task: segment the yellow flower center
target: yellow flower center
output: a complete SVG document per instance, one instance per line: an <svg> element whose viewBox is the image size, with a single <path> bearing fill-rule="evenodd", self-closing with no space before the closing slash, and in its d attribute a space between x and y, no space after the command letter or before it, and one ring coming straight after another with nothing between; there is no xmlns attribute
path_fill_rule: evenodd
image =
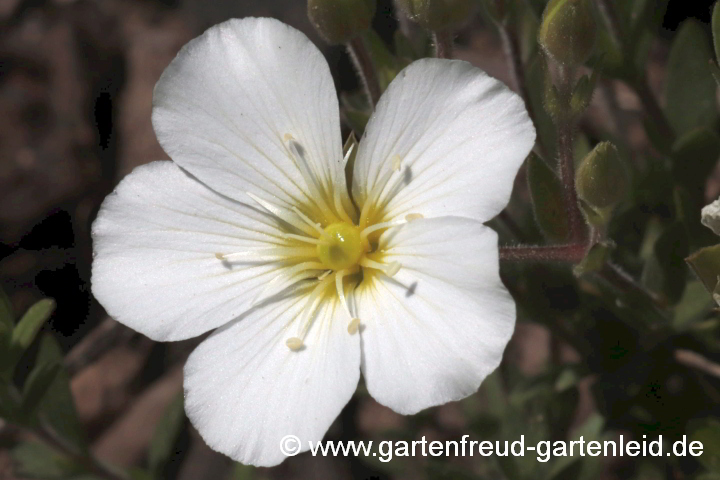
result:
<svg viewBox="0 0 720 480"><path fill-rule="evenodd" d="M321 262L330 269L337 271L350 268L357 265L363 255L368 249L362 238L360 228L354 225L344 222L338 222L327 226L323 231L328 235L322 237L321 242L317 246L317 254Z"/></svg>

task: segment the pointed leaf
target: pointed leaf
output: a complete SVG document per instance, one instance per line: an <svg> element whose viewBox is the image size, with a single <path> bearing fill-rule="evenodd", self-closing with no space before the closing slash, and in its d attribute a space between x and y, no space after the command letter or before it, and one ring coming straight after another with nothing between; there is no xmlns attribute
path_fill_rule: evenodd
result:
<svg viewBox="0 0 720 480"><path fill-rule="evenodd" d="M88 446L83 427L78 417L72 393L70 389L70 377L64 368L59 371L44 397L41 401L38 410L44 421L51 425L54 430L66 441L74 446L79 450L83 450ZM50 334L46 334L41 337L36 363L43 364L55 362L61 363L63 358L63 352L54 337Z"/></svg>
<svg viewBox="0 0 720 480"><path fill-rule="evenodd" d="M50 363L44 363L36 365L29 375L23 387L21 410L23 418L27 421L31 421L37 412L38 406L50 388L61 368L61 364L57 362Z"/></svg>
<svg viewBox="0 0 720 480"><path fill-rule="evenodd" d="M185 425L186 419L183 407L184 397L181 391L171 402L166 409L156 428L149 448L148 457L149 468L158 478L162 478L163 470L173 454L173 449Z"/></svg>
<svg viewBox="0 0 720 480"><path fill-rule="evenodd" d="M562 185L560 180L551 168L532 152L528 158L528 183L532 200L533 208L538 225L549 239L555 241L561 241L567 239L569 234L569 222L563 199Z"/></svg>
<svg viewBox="0 0 720 480"><path fill-rule="evenodd" d="M709 42L704 30L699 23L693 20L687 20L682 26L676 36L671 49L668 64L668 74L666 86L666 113L670 122L677 134L681 135L694 128L713 124L717 118L715 94L717 87L708 68L708 63L713 57Z"/></svg>
<svg viewBox="0 0 720 480"><path fill-rule="evenodd" d="M700 280L702 281L706 289L711 293L715 290L720 274L720 244L703 248L695 252L686 259L686 261Z"/></svg>
<svg viewBox="0 0 720 480"><path fill-rule="evenodd" d="M31 344L42 326L49 318L55 308L55 301L51 299L43 299L31 306L15 327L13 331L12 336L9 355L11 364L14 365L23 353Z"/></svg>

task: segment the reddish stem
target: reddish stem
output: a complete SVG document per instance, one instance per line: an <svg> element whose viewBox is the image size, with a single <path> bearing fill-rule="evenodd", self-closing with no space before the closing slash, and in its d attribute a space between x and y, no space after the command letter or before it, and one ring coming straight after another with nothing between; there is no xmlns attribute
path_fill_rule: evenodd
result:
<svg viewBox="0 0 720 480"><path fill-rule="evenodd" d="M556 261L574 263L578 263L585 257L588 246L583 243L572 243L574 244L546 246L528 246L500 247L499 251L501 260L512 261L527 261L550 262Z"/></svg>

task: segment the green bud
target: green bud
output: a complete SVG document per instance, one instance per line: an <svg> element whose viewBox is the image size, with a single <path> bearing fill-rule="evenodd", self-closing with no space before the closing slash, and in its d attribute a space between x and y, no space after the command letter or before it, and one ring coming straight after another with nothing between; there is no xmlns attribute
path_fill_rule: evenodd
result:
<svg viewBox="0 0 720 480"><path fill-rule="evenodd" d="M538 34L538 41L548 55L554 58L557 62L567 65L579 65L589 58L594 46L596 34L596 25L591 6L589 0L551 0L546 7L543 15L543 19Z"/></svg>
<svg viewBox="0 0 720 480"><path fill-rule="evenodd" d="M609 142L601 142L583 160L576 174L576 188L579 197L594 209L601 209L612 207L624 198L627 188L626 173L618 152L615 146Z"/></svg>
<svg viewBox="0 0 720 480"><path fill-rule="evenodd" d="M458 27L467 21L476 11L479 4L476 0L395 0L397 8L401 11L408 17L428 30L437 31L441 31Z"/></svg>
<svg viewBox="0 0 720 480"><path fill-rule="evenodd" d="M376 8L376 0L308 0L307 10L309 19L321 37L329 44L342 44L346 43L370 27Z"/></svg>

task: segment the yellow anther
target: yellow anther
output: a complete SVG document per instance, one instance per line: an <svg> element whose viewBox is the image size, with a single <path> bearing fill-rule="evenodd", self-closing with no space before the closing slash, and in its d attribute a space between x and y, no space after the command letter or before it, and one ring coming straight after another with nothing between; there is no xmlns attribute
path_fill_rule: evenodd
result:
<svg viewBox="0 0 720 480"><path fill-rule="evenodd" d="M391 163L393 171L397 171L401 170L402 166L402 158L398 155L394 155L391 159Z"/></svg>
<svg viewBox="0 0 720 480"><path fill-rule="evenodd" d="M292 337L288 339L287 338L286 344L289 349L293 351L297 351L301 350L304 346L304 344L303 340L297 337Z"/></svg>
<svg viewBox="0 0 720 480"><path fill-rule="evenodd" d="M388 277L392 277L398 273L402 265L398 262L394 262L390 264L389 264L387 268L384 272Z"/></svg>
<svg viewBox="0 0 720 480"><path fill-rule="evenodd" d="M360 325L360 319L358 318L353 318L349 324L347 328L349 334L353 335L358 332Z"/></svg>
<svg viewBox="0 0 720 480"><path fill-rule="evenodd" d="M405 216L406 221L410 222L414 220L422 219L425 217L421 214L417 213L412 213Z"/></svg>

